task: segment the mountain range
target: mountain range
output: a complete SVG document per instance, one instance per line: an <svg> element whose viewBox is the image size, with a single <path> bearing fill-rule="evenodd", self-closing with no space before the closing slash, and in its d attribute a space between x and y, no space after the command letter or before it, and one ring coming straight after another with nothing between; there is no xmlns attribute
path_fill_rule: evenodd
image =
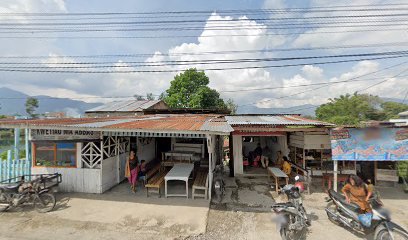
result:
<svg viewBox="0 0 408 240"><path fill-rule="evenodd" d="M82 115L84 111L95 107L101 105L101 103L87 103L82 101L74 100L67 98L55 98L48 96L38 95L40 96L31 96L39 99L39 107L36 111L37 113L56 112L66 112L68 116L75 117ZM26 98L30 96L21 92L13 90L8 88L2 87L0 90L0 115L26 115L25 104Z"/></svg>
<svg viewBox="0 0 408 240"><path fill-rule="evenodd" d="M39 107L36 112L38 113L55 112L63 112L67 113L67 116L73 117L77 117L83 114L87 110L101 105L103 103L89 103L82 101L65 98L56 98L48 96L38 95L40 96L31 96L39 99ZM3 87L0 90L0 115L26 115L25 106L26 98L30 96L21 92ZM285 108L259 108L255 106L247 106L244 108L238 108L237 113L240 114L263 114L294 113L310 116L315 116L315 111L318 106L307 104ZM382 99L386 101L403 102L403 99L386 98Z"/></svg>

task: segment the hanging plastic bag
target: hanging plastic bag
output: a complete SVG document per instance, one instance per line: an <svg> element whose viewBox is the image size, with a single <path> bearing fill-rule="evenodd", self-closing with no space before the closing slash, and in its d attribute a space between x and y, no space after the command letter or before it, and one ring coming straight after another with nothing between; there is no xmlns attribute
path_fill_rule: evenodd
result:
<svg viewBox="0 0 408 240"><path fill-rule="evenodd" d="M370 227L371 226L372 216L373 216L372 213L364 213L366 214L362 214L358 215L358 218L361 224L366 227Z"/></svg>

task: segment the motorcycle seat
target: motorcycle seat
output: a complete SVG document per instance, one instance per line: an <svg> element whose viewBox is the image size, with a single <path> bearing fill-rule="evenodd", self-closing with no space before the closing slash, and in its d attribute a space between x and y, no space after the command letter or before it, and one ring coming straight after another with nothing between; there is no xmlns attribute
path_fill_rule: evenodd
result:
<svg viewBox="0 0 408 240"><path fill-rule="evenodd" d="M356 204L351 202L352 203L348 203L343 195L330 189L329 192L330 195L334 198L340 202L346 207L351 210L355 212L359 212L361 211L360 207Z"/></svg>
<svg viewBox="0 0 408 240"><path fill-rule="evenodd" d="M10 184L4 185L0 185L0 189L4 189L5 191L9 191L16 192L21 184L19 183L15 184Z"/></svg>

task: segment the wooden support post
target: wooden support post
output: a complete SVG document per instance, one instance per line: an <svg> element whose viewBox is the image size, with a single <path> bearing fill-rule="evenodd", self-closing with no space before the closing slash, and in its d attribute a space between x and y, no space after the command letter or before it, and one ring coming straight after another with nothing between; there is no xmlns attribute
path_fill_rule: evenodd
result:
<svg viewBox="0 0 408 240"><path fill-rule="evenodd" d="M374 161L374 184L377 184L377 176L378 162L376 161Z"/></svg>
<svg viewBox="0 0 408 240"><path fill-rule="evenodd" d="M334 164L333 175L334 173L333 182L333 187L334 191L338 192L337 191L337 181L338 183L337 179L338 175L337 177L338 169L338 161L336 160L334 160Z"/></svg>

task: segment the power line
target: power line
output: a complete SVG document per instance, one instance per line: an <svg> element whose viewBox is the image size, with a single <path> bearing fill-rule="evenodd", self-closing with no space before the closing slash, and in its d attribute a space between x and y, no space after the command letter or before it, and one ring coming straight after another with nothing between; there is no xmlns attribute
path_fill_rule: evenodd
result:
<svg viewBox="0 0 408 240"><path fill-rule="evenodd" d="M2 30L7 30L7 28L1 28L0 26L0 34L16 34L31 33L29 34L38 33L72 33L95 32L154 32L158 31L162 32L171 31L196 31L200 30L213 31L223 31L246 30L277 30L300 29L313 29L320 28L318 29L333 28L355 28L378 27L386 27L403 26L407 26L408 24L407 22L403 23L397 23L370 25L367 24L363 25L337 25L317 26L309 26L293 27L289 26L283 27L255 26L257 27L238 27L233 26L221 28L205 27L192 27L188 28L184 27L162 28L131 28L109 29L38 29L28 28L24 29L20 28L10 28L14 31L1 31Z"/></svg>
<svg viewBox="0 0 408 240"><path fill-rule="evenodd" d="M327 85L307 90L300 92L298 92L293 94L271 99L255 102L243 105L240 106L247 106L259 103L268 102L275 100L286 98L302 94L308 92L320 89L329 85L332 83L328 82ZM361 75L348 79L350 81L366 76L374 74L399 66L407 63L408 62L404 62L384 68L371 72ZM393 78L399 75L408 70L408 69L405 69L405 70L390 78Z"/></svg>
<svg viewBox="0 0 408 240"><path fill-rule="evenodd" d="M392 55L403 55L408 54L408 50L406 51L398 51L376 52L367 53L349 54L327 55L315 56L293 57L265 58L248 58L226 59L213 59L191 60L172 60L150 61L123 61L119 64L127 64L117 66L118 62L61 62L57 63L53 62L48 63L40 62L42 63L32 62L0 62L0 65L39 65L37 64L46 65L53 65L51 66L42 66L16 67L12 66L8 68L38 68L42 69L55 68L77 68L81 69L96 68L111 68L146 67L169 66L179 66L195 64L195 65L210 64L221 64L244 63L250 63L269 62L282 61L305 60L331 58L346 58L375 56ZM84 67L72 66L73 65L97 65L95 66L88 66ZM72 65L68 67L62 67L57 65ZM100 64L115 64L113 65L98 65ZM139 65L132 65L137 64Z"/></svg>
<svg viewBox="0 0 408 240"><path fill-rule="evenodd" d="M186 55L190 56L201 55L213 55L236 54L259 53L281 52L302 51L327 50L338 49L361 48L386 47L408 46L408 42L387 42L389 43L370 44L348 45L325 46L321 47L313 47L291 48L281 48L249 50L241 50L219 51L188 52L170 53L160 53L160 56L182 56ZM68 58L108 58L113 57L126 58L151 57L155 53L135 53L133 54L112 54L90 55L62 55L24 56L0 56L0 59L30 59L45 58L49 59Z"/></svg>
<svg viewBox="0 0 408 240"><path fill-rule="evenodd" d="M408 96L408 90L407 93L405 95L404 100L403 98L402 104L405 104L405 102Z"/></svg>
<svg viewBox="0 0 408 240"><path fill-rule="evenodd" d="M56 39L54 38L63 39L154 39L187 38L201 38L224 37L239 37L262 36L268 36L291 35L297 35L301 34L304 35L327 34L339 33L366 32L378 32L401 31L405 31L405 28L394 28L390 29L362 29L358 30L338 31L330 31L300 32L272 33L247 34L226 34L204 35L199 36L195 35L176 35L142 36L43 36L0 36L0 39L28 39L32 40L37 39Z"/></svg>
<svg viewBox="0 0 408 240"><path fill-rule="evenodd" d="M379 70L358 76L347 80L331 82L326 82L307 84L302 85L282 86L271 88L265 88L268 89L284 89L296 87L301 87L319 85L327 85L340 83L347 82L368 81L369 80L378 79L379 78L375 78L356 80L356 79L376 73L390 69L407 63L408 62L401 62L403 63L396 64ZM76 97L72 99L115 99L134 98L134 96L90 96L88 97ZM311 91L325 87L326 86L324 86L312 89L299 93L295 93L294 95L286 96L278 98L279 99L286 98L292 96L301 94L305 92ZM37 99L46 100L62 100L67 98L49 97L41 97ZM0 97L0 99L5 100L25 99L27 98L11 97ZM391 78L393 78L397 76L401 77L400 73L401 74L407 70L403 70L405 71L399 73ZM237 90L233 92L247 92L245 91L247 90L243 89L241 90ZM154 96L160 96L160 94L151 94ZM227 91L222 91L222 90L218 92L229 92ZM253 90L262 90L260 89L250 89ZM244 106L248 106L246 105L241 105L240 107Z"/></svg>
<svg viewBox="0 0 408 240"><path fill-rule="evenodd" d="M375 86L379 85L388 81L396 77L397 77L403 73L407 71L408 71L408 68L404 70L396 75L393 76L393 77L386 79L382 81L369 86L363 89L356 91L357 92L362 92L367 90Z"/></svg>
<svg viewBox="0 0 408 240"><path fill-rule="evenodd" d="M145 12L88 12L66 13L54 13L50 12L46 13L33 13L35 12L27 13L22 12L18 13L17 12L11 13L1 13L0 15L9 16L80 16L89 15L93 16L106 15L132 15L136 14L145 15L168 14L182 14L213 13L213 10L194 10L192 11L167 11ZM363 7L372 7L395 6L407 6L407 4L401 3L396 3L392 4L388 3L386 4L371 4L349 5L325 6L307 7L285 8L279 8L257 9L236 9L216 10L216 12L221 13L247 12L262 11L262 12L271 11L294 11L299 10L309 12L315 9L319 9L322 10L327 9L332 11L338 8L344 8L349 10L349 12L352 8Z"/></svg>
<svg viewBox="0 0 408 240"><path fill-rule="evenodd" d="M321 16L294 17L264 18L260 18L242 19L238 18L226 19L190 19L176 20L136 21L121 21L117 22L113 21L109 22L84 22L80 23L76 22L69 22L63 23L59 22L39 23L0 23L0 26L13 26L17 25L32 26L64 26L68 25L75 26L82 26L87 25L91 26L102 25L113 25L117 24L124 25L128 25L163 24L175 24L184 23L187 21L191 23L201 23L226 22L230 23L233 22L247 22L256 21L263 22L261 21L282 20L293 20L316 19L343 19L341 18L350 19L354 18L359 19L369 18L390 17L401 17L408 16L408 13L399 13L397 14L377 14L355 15L343 15Z"/></svg>
<svg viewBox="0 0 408 240"><path fill-rule="evenodd" d="M218 92L228 92L232 92L236 93L252 91L268 90L285 89L301 87L305 87L319 85L337 84L338 83L351 82L370 81L380 79L384 79L384 77L376 77L378 78L373 78L357 80L350 79L341 81L323 82L307 84L293 85L285 86L281 86L266 88L249 89L229 90L218 90ZM135 98L135 96L128 95L126 96L98 96L80 97L76 97L72 99L112 99ZM61 100L67 99L68 98L50 97L37 97L37 99L46 100L52 99ZM26 97L0 97L1 100L7 100L26 99ZM406 63L405 61L404 63L392 66L393 67L395 67ZM154 96L160 96L160 94L151 94ZM404 76L399 75L399 77L403 77L408 76L408 75L404 75Z"/></svg>
<svg viewBox="0 0 408 240"><path fill-rule="evenodd" d="M50 20L56 21L63 20L97 20L120 19L143 19L166 18L175 18L198 17L207 17L211 14L215 12L218 14L228 14L228 16L256 15L279 14L284 14L305 13L310 14L315 13L348 12L368 12L372 11L376 12L393 11L404 11L408 9L408 8L404 7L400 7L398 8L368 8L352 9L348 8L342 9L316 9L300 10L302 11L292 9L286 10L271 10L265 9L257 11L248 11L242 10L242 12L230 12L214 11L206 13L192 14L171 14L151 15L133 16L136 15L141 15L137 13L130 13L125 15L121 14L116 16L113 14L108 17L104 16L103 17L99 17L91 15L83 15L86 16L92 16L90 17L85 17L77 15L67 16L43 15L45 16L29 15L16 15L12 17L21 17L25 19L30 18L29 20L39 21ZM17 19L2 19L5 21L15 20ZM39 17L46 17L44 18L37 18Z"/></svg>
<svg viewBox="0 0 408 240"><path fill-rule="evenodd" d="M229 93L244 92L259 91L270 90L283 89L292 88L303 87L319 85L327 85L328 83L333 84L349 82L371 81L374 80L380 79L384 79L384 77L376 77L378 78L373 78L357 80L348 80L338 81L326 82L322 82L307 84L292 85L286 86L271 87L257 88L248 89L230 90L221 90L217 92ZM403 75L405 76L398 76L400 77L404 77L408 76L408 75Z"/></svg>
<svg viewBox="0 0 408 240"><path fill-rule="evenodd" d="M231 70L254 69L279 68L286 67L290 67L310 65L319 65L332 64L352 62L369 60L392 59L407 57L407 55L399 55L395 56L380 57L370 58L365 58L346 60L333 61L319 62L299 63L295 64L273 65L259 66L231 67L219 68L213 68L197 69L200 71L212 71ZM32 69L26 68L22 69L0 68L0 72L12 72L47 73L84 73L88 74L109 73L155 73L178 72L184 71L187 69L179 69L157 70L115 70L93 71L81 71L75 70L77 71L57 70L46 70Z"/></svg>

